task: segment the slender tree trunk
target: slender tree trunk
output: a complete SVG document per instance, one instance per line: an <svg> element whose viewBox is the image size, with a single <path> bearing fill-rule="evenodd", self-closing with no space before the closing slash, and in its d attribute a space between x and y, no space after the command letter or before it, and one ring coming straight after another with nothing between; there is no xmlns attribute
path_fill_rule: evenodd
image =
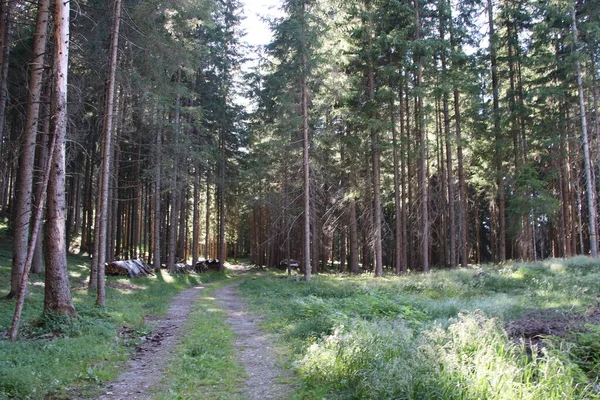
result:
<svg viewBox="0 0 600 400"><path fill-rule="evenodd" d="M111 177L112 155L113 125L115 106L115 92L119 34L121 5L121 0L115 0L113 8L113 22L110 45L109 72L108 83L106 91L106 99L103 128L102 166L100 180L96 234L97 248L98 251L93 258L97 260L97 296L96 303L101 306L104 306L106 302L105 283L105 265L107 253L107 242L109 238L108 223L110 208L110 197L109 184Z"/></svg>
<svg viewBox="0 0 600 400"><path fill-rule="evenodd" d="M586 194L588 210L588 221L590 253L593 258L598 258L597 230L596 223L597 215L597 211L594 197L595 193L595 183L592 178L592 174L590 150L588 134L585 99L582 76L579 60L578 39L578 32L576 18L575 6L573 4L572 15L573 44L575 51L575 65L577 77L582 137L581 139L583 148L584 164L586 183Z"/></svg>
<svg viewBox="0 0 600 400"><path fill-rule="evenodd" d="M70 3L59 0L55 0L54 7L54 84L52 115L56 149L51 157L52 163L49 182L45 230L45 244L46 272L44 306L44 313L57 313L75 317L76 312L73 306L68 281L65 219L66 215L65 204L65 140L67 128L67 82L69 47L69 19Z"/></svg>
<svg viewBox="0 0 600 400"><path fill-rule="evenodd" d="M308 66L307 56L303 52L302 61L303 73L301 87L302 117L303 156L303 200L304 222L303 231L304 273L306 281L310 281L312 272L310 260L311 258L311 230L310 226L311 218L310 186L310 167L309 154L310 150L309 125L308 87L306 78ZM317 246L318 237L313 235L313 246ZM303 1L303 17L305 12L305 4Z"/></svg>
<svg viewBox="0 0 600 400"><path fill-rule="evenodd" d="M38 135L38 139L36 161L36 168L34 172L35 194L35 198L36 204L39 203L41 198L46 195L47 187L44 186L44 178L49 157L50 139L50 107L49 100L51 96L51 85L47 84L45 90L45 96L46 103L44 106L44 114L42 118L41 131ZM44 271L43 242L43 224L39 224L40 231L37 236L36 246L32 262L32 273L41 273ZM41 202L43 208L45 209L45 202Z"/></svg>
<svg viewBox="0 0 600 400"><path fill-rule="evenodd" d="M194 201L193 204L193 208L192 247L192 265L194 265L198 262L199 258L199 245L200 223L200 176L198 169L196 169L194 177L193 197Z"/></svg>
<svg viewBox="0 0 600 400"><path fill-rule="evenodd" d="M429 198L427 176L427 141L423 100L423 94L419 92L417 101L418 105L419 144L420 148L419 163L419 182L421 193L421 236L422 268L424 272L429 272L429 242L430 238L429 215ZM416 32L415 39L418 43L421 39L421 32L420 9L419 0L415 0L415 16ZM417 54L417 87L422 88L423 84L423 58L422 54Z"/></svg>
<svg viewBox="0 0 600 400"><path fill-rule="evenodd" d="M224 265L227 257L225 235L225 227L226 223L225 210L225 181L226 165L225 142L225 135L223 131L221 131L220 138L219 180L218 190L219 208L219 223L218 256L220 262L219 267L220 273L225 271Z"/></svg>
<svg viewBox="0 0 600 400"><path fill-rule="evenodd" d="M394 177L394 194L395 216L395 231L396 235L395 244L395 268L396 274L402 274L404 267L402 257L403 250L402 245L402 211L400 187L400 169L398 152L399 142L398 144L395 116L395 107L393 99L390 106L390 116L392 128L393 155Z"/></svg>
<svg viewBox="0 0 600 400"><path fill-rule="evenodd" d="M32 213L33 183L36 139L38 131L40 104L44 71L44 60L46 48L50 0L40 0L38 7L38 12L34 36L33 51L33 57L30 63L29 95L25 118L25 131L23 137L19 162L18 179L19 185L16 189L15 215L13 247L13 259L11 277L11 289L6 298L12 298L17 294L27 254L30 236L30 222Z"/></svg>
<svg viewBox="0 0 600 400"><path fill-rule="evenodd" d="M5 119L8 96L8 76L12 35L12 16L16 2L11 0L2 0L0 7L0 159L8 159L5 153L5 136L7 136L5 130ZM0 209L4 209L7 204L8 193L10 180L6 178L0 184L0 191L3 195L0 199ZM8 176L8 171L10 163L6 163L6 170L0 176Z"/></svg>
<svg viewBox="0 0 600 400"><path fill-rule="evenodd" d="M161 203L161 198L162 186L161 182L162 146L162 131L160 128L155 138L156 150L155 178L154 189L154 214L153 218L154 222L153 231L153 267L155 272L159 273L161 268L161 248L162 244L161 235L162 220Z"/></svg>
<svg viewBox="0 0 600 400"><path fill-rule="evenodd" d="M349 222L350 230L350 254L349 267L352 274L358 274L360 271L358 259L359 246L358 245L358 234L357 219L356 204L356 200L352 197L350 200L350 224Z"/></svg>
<svg viewBox="0 0 600 400"><path fill-rule="evenodd" d="M457 265L456 249L457 235L456 205L455 192L455 181L453 171L453 163L452 142L450 124L449 95L449 91L445 90L442 95L443 119L444 141L446 152L447 185L448 197L448 218L449 246L448 250L449 254L449 266L453 268ZM450 6L447 0L441 0L440 21L440 40L445 40L447 27L447 23L452 19L447 15L451 11L445 9ZM448 75L447 60L445 49L442 49L441 59L442 73L443 80L450 79Z"/></svg>
<svg viewBox="0 0 600 400"><path fill-rule="evenodd" d="M210 258L211 254L209 246L210 240L210 208L211 198L210 194L209 173L207 169L206 176L206 195L205 230L205 237L204 256L206 259ZM258 265L263 265L262 263Z"/></svg>
<svg viewBox="0 0 600 400"><path fill-rule="evenodd" d="M458 173L459 187L459 203L458 207L459 231L459 244L460 260L462 267L466 268L468 265L468 234L469 230L468 223L468 195L467 184L464 169L464 160L462 140L461 114L460 109L460 97L458 88L454 88L455 125L456 133L458 143L457 148Z"/></svg>
<svg viewBox="0 0 600 400"><path fill-rule="evenodd" d="M499 82L497 70L496 39L493 17L493 5L492 0L488 0L489 41L492 78L493 104L493 115L495 146L495 159L497 195L498 211L497 219L498 219L497 239L498 245L496 257L498 262L504 262L506 259L506 253L505 200L505 190L504 185L502 148L500 112L499 103Z"/></svg>

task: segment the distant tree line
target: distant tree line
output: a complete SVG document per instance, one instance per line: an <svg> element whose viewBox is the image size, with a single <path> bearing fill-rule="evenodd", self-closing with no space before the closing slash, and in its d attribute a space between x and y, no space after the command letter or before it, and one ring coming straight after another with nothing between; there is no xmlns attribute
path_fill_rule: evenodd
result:
<svg viewBox="0 0 600 400"><path fill-rule="evenodd" d="M597 210L600 134L598 111L598 64L600 9L596 1L478 0L285 0L285 16L273 23L275 35L255 82L259 100L251 138L251 174L257 195L250 205L249 224L253 259L256 263L273 265L285 258L311 259L313 270L333 265L345 271L369 270L380 276L384 267L400 272L516 259L529 260L585 254L597 256ZM301 217L309 213L302 201L302 125L305 114L309 117L310 163L310 255L301 244L307 240ZM308 92L308 111L304 110L303 92Z"/></svg>

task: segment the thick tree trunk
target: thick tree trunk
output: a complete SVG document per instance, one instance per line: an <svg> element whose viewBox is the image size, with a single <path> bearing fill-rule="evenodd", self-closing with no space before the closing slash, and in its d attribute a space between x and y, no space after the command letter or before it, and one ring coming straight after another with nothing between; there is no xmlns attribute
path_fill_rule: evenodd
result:
<svg viewBox="0 0 600 400"><path fill-rule="evenodd" d="M30 223L32 212L33 184L36 139L38 131L40 104L44 71L44 59L46 48L50 0L41 0L39 4L33 46L33 57L30 63L29 95L25 118L25 130L22 141L17 181L19 185L16 189L15 214L13 248L13 257L11 277L11 289L6 298L12 298L17 294L26 258L30 235Z"/></svg>
<svg viewBox="0 0 600 400"><path fill-rule="evenodd" d="M54 7L54 84L52 115L53 127L56 143L56 149L51 157L52 163L48 188L48 195L45 230L45 246L46 270L44 308L44 313L54 313L75 316L76 312L73 306L68 282L67 263L66 231L65 222L66 217L65 202L65 140L67 128L67 80L69 48L69 15L70 3L59 0L55 0Z"/></svg>

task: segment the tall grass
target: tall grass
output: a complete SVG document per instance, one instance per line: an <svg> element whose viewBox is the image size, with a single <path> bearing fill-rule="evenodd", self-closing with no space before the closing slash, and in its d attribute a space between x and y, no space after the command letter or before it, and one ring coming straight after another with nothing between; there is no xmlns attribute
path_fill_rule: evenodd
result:
<svg viewBox="0 0 600 400"><path fill-rule="evenodd" d="M257 312L266 315L265 327L282 333L283 342L287 343L302 383L298 398L352 399L600 399L597 370L593 364L599 357L593 344L597 337L593 330L563 338L548 338L541 347L528 348L506 334L504 324L529 310L556 309L584 314L593 307L599 292L599 264L584 257L565 261L554 260L533 264L510 263L473 269L442 270L431 273L376 279L369 277L316 276L311 282L296 282L277 275L244 282L240 287Z"/></svg>

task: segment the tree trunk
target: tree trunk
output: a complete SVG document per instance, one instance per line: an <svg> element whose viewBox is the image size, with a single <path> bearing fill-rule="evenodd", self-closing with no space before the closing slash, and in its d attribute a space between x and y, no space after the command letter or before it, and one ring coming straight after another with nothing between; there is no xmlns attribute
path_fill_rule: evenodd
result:
<svg viewBox="0 0 600 400"><path fill-rule="evenodd" d="M583 148L584 164L586 183L586 195L588 210L588 221L589 237L590 253L593 258L598 258L597 230L596 225L597 211L594 197L595 193L595 183L592 178L592 174L590 150L588 134L585 100L581 70L579 61L578 40L578 32L576 18L575 6L573 4L572 13L573 46L575 50L575 65L577 77L582 137L581 139Z"/></svg>
<svg viewBox="0 0 600 400"><path fill-rule="evenodd" d="M493 115L495 146L495 159L497 195L498 210L497 217L497 222L498 226L497 233L497 241L498 245L496 257L496 262L504 262L506 259L506 237L505 214L505 194L503 170L503 162L502 151L503 145L501 137L501 127L499 101L499 83L497 69L496 40L493 17L493 5L492 0L488 0L489 43L490 49L490 57L492 77L493 107Z"/></svg>
<svg viewBox="0 0 600 400"><path fill-rule="evenodd" d="M417 101L419 133L419 177L421 208L421 243L422 269L425 273L429 271L429 238L430 234L429 229L429 199L427 175L427 141L423 100L423 94L419 92ZM420 9L419 0L415 0L415 22L416 30L415 39L418 43L421 39L421 32ZM417 54L417 87L421 88L423 79L423 58L422 54Z"/></svg>
<svg viewBox="0 0 600 400"><path fill-rule="evenodd" d="M6 146L5 141L6 134L5 129L6 124L5 122L6 108L8 97L8 71L12 38L12 15L16 2L11 0L2 0L0 7L0 159L8 159L4 151ZM5 178L0 184L0 191L3 195L0 198L0 210L5 208L7 204L8 193L10 180ZM0 176L6 176L9 171L4 171ZM6 163L6 169L8 170L10 163Z"/></svg>
<svg viewBox="0 0 600 400"><path fill-rule="evenodd" d="M162 219L161 212L161 190L162 192L161 177L162 151L162 132L160 128L156 135L156 156L155 173L154 196L154 213L153 218L154 222L153 231L153 268L157 274L160 272L161 266L161 247L162 243L161 236Z"/></svg>
<svg viewBox="0 0 600 400"><path fill-rule="evenodd" d="M457 266L456 247L457 230L455 189L455 181L453 171L453 163L452 142L450 126L449 95L449 91L445 90L442 95L443 119L444 141L446 152L446 164L448 203L448 214L449 250L449 266L453 268ZM441 0L440 21L440 40L445 40L447 24L452 19L446 14L451 11L445 9L450 6L446 0ZM441 59L442 73L443 80L451 79L448 75L447 60L445 49L442 49Z"/></svg>
<svg viewBox="0 0 600 400"><path fill-rule="evenodd" d="M225 235L226 220L225 213L225 181L226 165L225 142L224 133L221 129L220 140L219 179L218 191L219 207L219 232L218 247L219 271L224 272L225 270L224 265L227 257Z"/></svg>
<svg viewBox="0 0 600 400"><path fill-rule="evenodd" d="M350 272L357 275L360 271L358 259L358 254L359 250L358 241L357 217L356 206L356 200L352 197L350 200L350 224L349 222L350 230L350 255L349 266Z"/></svg>
<svg viewBox="0 0 600 400"><path fill-rule="evenodd" d="M303 200L304 222L303 231L304 273L306 281L311 281L311 231L310 225L311 219L310 184L310 167L309 154L310 150L309 131L308 85L307 78L308 61L305 53L302 53L302 74L301 91L302 123L303 157ZM313 246L316 246L318 238L313 234ZM303 2L302 6L303 18L305 11L305 3ZM304 40L304 32L302 32L302 39ZM301 27L304 29L304 25Z"/></svg>
<svg viewBox="0 0 600 400"><path fill-rule="evenodd" d="M26 258L30 235L30 224L32 212L33 184L36 139L38 131L40 104L44 71L44 58L46 50L47 34L49 15L49 6L50 0L41 0L39 4L33 46L33 57L30 63L29 95L25 119L25 130L22 141L21 153L19 161L18 178L19 185L16 189L15 215L13 247L13 257L11 277L11 289L6 298L12 298L17 294Z"/></svg>
<svg viewBox="0 0 600 400"><path fill-rule="evenodd" d="M67 128L67 82L69 47L69 19L70 3L59 0L55 0L54 7L54 83L52 115L53 129L57 148L51 156L52 164L48 189L48 196L45 229L45 246L46 270L44 308L44 313L54 313L75 316L76 312L73 306L68 281L65 219L66 215L65 204L65 140Z"/></svg>
<svg viewBox="0 0 600 400"><path fill-rule="evenodd" d="M209 176L209 172L207 169L206 176L206 199L205 222L205 239L204 254L204 258L210 258L211 255L209 246L210 238L210 206L211 200L210 191Z"/></svg>
<svg viewBox="0 0 600 400"><path fill-rule="evenodd" d="M106 301L105 284L105 267L107 252L107 242L109 238L108 223L110 208L110 196L109 185L111 177L112 156L113 125L115 106L115 92L119 34L121 6L121 0L115 0L113 11L113 22L109 54L109 71L108 82L106 90L106 99L103 126L103 131L102 164L99 181L100 182L96 228L97 253L94 256L95 263L97 268L97 296L96 303L101 306L104 306Z"/></svg>
<svg viewBox="0 0 600 400"><path fill-rule="evenodd" d="M396 274L401 274L405 267L403 264L403 252L402 243L403 239L402 234L402 209L400 187L400 170L398 150L399 145L397 135L395 116L395 105L393 99L390 106L390 116L392 128L393 155L394 181L394 194L395 216L395 268ZM399 108L401 109L402 103Z"/></svg>
<svg viewBox="0 0 600 400"><path fill-rule="evenodd" d="M192 264L193 266L198 262L199 258L200 215L200 174L198 168L196 167L194 178L193 195L194 203L193 201L192 244L191 248L192 252Z"/></svg>

